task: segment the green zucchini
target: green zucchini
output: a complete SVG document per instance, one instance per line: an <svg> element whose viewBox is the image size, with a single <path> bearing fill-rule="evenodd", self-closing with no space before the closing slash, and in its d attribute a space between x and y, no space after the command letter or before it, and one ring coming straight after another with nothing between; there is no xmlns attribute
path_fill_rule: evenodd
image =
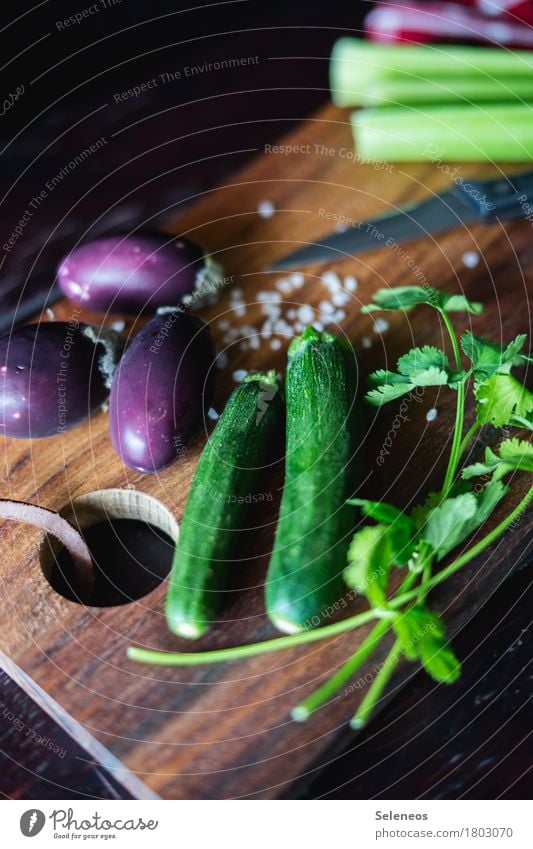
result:
<svg viewBox="0 0 533 849"><path fill-rule="evenodd" d="M286 471L278 525L265 588L267 614L275 626L284 632L293 633L317 626L342 593L344 568L353 525L353 509L346 505L358 479L358 457L359 427L356 394L356 355L349 343L332 334L307 327L302 335L291 342L286 379Z"/></svg>
<svg viewBox="0 0 533 849"><path fill-rule="evenodd" d="M254 491L269 449L282 416L283 406L281 387L275 372L248 375L231 395L219 420L200 457L183 516L172 568L166 602L166 618L171 632L183 637L196 638L207 632L218 612L232 555L250 503L263 499L267 494Z"/></svg>

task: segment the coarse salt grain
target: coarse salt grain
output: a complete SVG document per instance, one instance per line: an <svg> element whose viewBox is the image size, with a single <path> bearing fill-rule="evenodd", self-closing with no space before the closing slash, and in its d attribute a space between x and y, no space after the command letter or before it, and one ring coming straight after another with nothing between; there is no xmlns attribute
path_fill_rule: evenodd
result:
<svg viewBox="0 0 533 849"><path fill-rule="evenodd" d="M291 284L286 278L280 280L276 282L276 287L280 292L285 293L290 293L293 288Z"/></svg>
<svg viewBox="0 0 533 849"><path fill-rule="evenodd" d="M294 309L289 309L286 314L289 319L295 319L296 317L296 310Z"/></svg>
<svg viewBox="0 0 533 849"><path fill-rule="evenodd" d="M232 376L234 381L239 383L240 382L248 375L248 371L245 369L239 369L235 371L234 371Z"/></svg>
<svg viewBox="0 0 533 849"><path fill-rule="evenodd" d="M322 274L320 279L323 284L332 292L337 291L342 288L342 284L341 280L339 276L336 272L332 271L327 271Z"/></svg>
<svg viewBox="0 0 533 849"><path fill-rule="evenodd" d="M374 326L373 328L375 333L381 333L386 332L389 328L389 323L387 320L380 318L374 320Z"/></svg>
<svg viewBox="0 0 533 849"><path fill-rule="evenodd" d="M300 322L304 323L308 323L312 321L314 317L314 310L308 305L303 305L298 308L297 312L297 316Z"/></svg>
<svg viewBox="0 0 533 849"><path fill-rule="evenodd" d="M217 355L216 365L218 369L222 369L226 367L228 363L228 356L226 352L222 352Z"/></svg>
<svg viewBox="0 0 533 849"><path fill-rule="evenodd" d="M437 418L438 412L436 408L432 408L426 412L426 420L429 422L433 421Z"/></svg>
<svg viewBox="0 0 533 849"><path fill-rule="evenodd" d="M332 303L336 306L341 307L347 304L351 299L348 293L343 291L339 291L332 294L332 299L331 297Z"/></svg>
<svg viewBox="0 0 533 849"><path fill-rule="evenodd" d="M336 311L332 303L328 301L322 301L319 305L319 310L323 313L327 315L331 315Z"/></svg>
<svg viewBox="0 0 533 849"><path fill-rule="evenodd" d="M339 323L343 321L346 317L346 314L344 310L340 309L339 309L331 317L333 322Z"/></svg>
<svg viewBox="0 0 533 849"><path fill-rule="evenodd" d="M207 414L209 418L213 420L218 420L220 417L220 415L214 408L210 407Z"/></svg>
<svg viewBox="0 0 533 849"><path fill-rule="evenodd" d="M221 319L223 320L218 321L217 325L218 329L223 330L228 330L230 326L230 322L226 319Z"/></svg>
<svg viewBox="0 0 533 849"><path fill-rule="evenodd" d="M363 348L368 349L372 348L372 340L368 337L363 337L362 340L362 344Z"/></svg>
<svg viewBox="0 0 533 849"><path fill-rule="evenodd" d="M247 309L245 305L240 304L234 307L234 314L238 317L243 317L246 315Z"/></svg>
<svg viewBox="0 0 533 849"><path fill-rule="evenodd" d="M292 285L296 288L301 288L305 281L305 277L303 273L299 272L294 272L289 275L289 280Z"/></svg>
<svg viewBox="0 0 533 849"><path fill-rule="evenodd" d="M282 344L281 340L275 338L270 341L270 346L273 350L277 350L281 348Z"/></svg>
<svg viewBox="0 0 533 849"><path fill-rule="evenodd" d="M123 320L118 320L113 322L111 326L114 331L120 332L124 330L125 328L125 321Z"/></svg>
<svg viewBox="0 0 533 849"><path fill-rule="evenodd" d="M257 210L260 216L267 219L272 217L275 213L276 209L275 205L269 200L262 200L258 205Z"/></svg>
<svg viewBox="0 0 533 849"><path fill-rule="evenodd" d="M258 336L254 335L249 338L249 345L251 349L259 349L260 345L260 340Z"/></svg>
<svg viewBox="0 0 533 849"><path fill-rule="evenodd" d="M344 288L349 291L352 292L356 291L358 286L358 281L353 275L349 275L344 278Z"/></svg>
<svg viewBox="0 0 533 849"><path fill-rule="evenodd" d="M478 264L481 258L479 253L475 251L467 251L462 255L462 260L465 266L469 268L475 268Z"/></svg>
<svg viewBox="0 0 533 849"><path fill-rule="evenodd" d="M324 330L324 325L322 322L318 321L314 321L312 325L316 330L320 332Z"/></svg>

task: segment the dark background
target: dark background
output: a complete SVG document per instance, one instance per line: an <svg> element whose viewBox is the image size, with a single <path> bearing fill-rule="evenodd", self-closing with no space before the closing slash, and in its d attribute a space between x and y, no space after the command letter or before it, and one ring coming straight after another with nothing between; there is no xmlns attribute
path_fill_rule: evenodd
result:
<svg viewBox="0 0 533 849"><path fill-rule="evenodd" d="M160 225L178 214L193 196L209 188L328 99L327 61L333 41L343 33L359 34L367 2L263 2L191 3L109 1L80 23L61 29L56 23L92 5L84 0L44 3L32 11L30 5L13 7L2 13L2 101L23 85L24 93L0 118L2 245L36 193L76 155L103 136L107 143L47 196L11 252L5 253L0 273L0 320L5 328L35 312L52 288L55 263L81 236L143 224ZM525 539L523 564L453 643L464 665L463 678L454 688L437 687L420 672L359 737L346 731L346 752L332 752L328 762L319 763L299 795L345 798L526 798L531 793L528 700L531 689L528 634L532 598ZM14 685L6 676L0 673L0 792L7 798L122 798L124 791ZM1 715L5 707L36 732L68 751L62 760L33 743ZM184 76L184 67L244 56L258 56L257 62L242 68ZM117 103L117 94L156 77L158 85L138 96ZM181 72L181 79L162 85L158 74Z"/></svg>

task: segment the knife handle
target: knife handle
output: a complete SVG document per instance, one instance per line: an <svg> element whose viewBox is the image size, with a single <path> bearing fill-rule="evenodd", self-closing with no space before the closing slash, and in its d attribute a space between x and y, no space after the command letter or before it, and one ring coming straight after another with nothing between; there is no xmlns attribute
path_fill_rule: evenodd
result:
<svg viewBox="0 0 533 849"><path fill-rule="evenodd" d="M497 219L508 219L528 216L533 213L533 170L497 179L463 181L456 183L457 190L461 195L462 199L475 209L481 221L488 224Z"/></svg>

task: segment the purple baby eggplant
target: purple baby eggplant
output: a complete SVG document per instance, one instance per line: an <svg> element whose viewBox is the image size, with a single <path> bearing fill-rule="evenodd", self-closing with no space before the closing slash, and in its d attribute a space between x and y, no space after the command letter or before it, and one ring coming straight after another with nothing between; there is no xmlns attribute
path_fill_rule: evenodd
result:
<svg viewBox="0 0 533 849"><path fill-rule="evenodd" d="M113 380L110 398L110 428L113 445L124 463L135 470L152 473L167 467L183 453L204 412L209 405L212 393L214 352L209 328L197 319L178 310L153 318L135 338L124 354Z"/></svg>
<svg viewBox="0 0 533 849"><path fill-rule="evenodd" d="M177 306L183 298L197 291L204 293L212 291L223 276L221 268L195 244L188 239L161 234L134 234L101 237L83 244L70 252L60 263L57 275L59 285L67 298L89 309L137 314L144 310L154 312L162 306Z"/></svg>
<svg viewBox="0 0 533 849"><path fill-rule="evenodd" d="M89 417L90 413L104 402L109 392L117 335L112 333L101 339L93 328L73 322L50 322L25 326L0 339L0 432L11 437L44 437L65 431Z"/></svg>

